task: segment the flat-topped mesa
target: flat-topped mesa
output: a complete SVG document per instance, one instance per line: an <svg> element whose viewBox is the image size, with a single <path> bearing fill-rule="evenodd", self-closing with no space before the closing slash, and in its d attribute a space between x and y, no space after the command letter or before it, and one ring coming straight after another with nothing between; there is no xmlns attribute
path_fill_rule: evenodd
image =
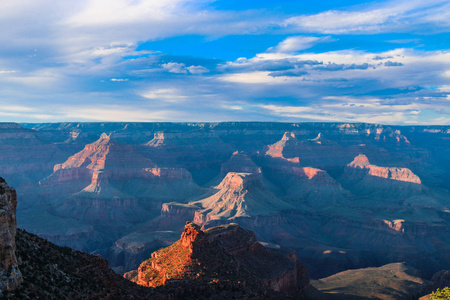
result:
<svg viewBox="0 0 450 300"><path fill-rule="evenodd" d="M368 159L364 154L359 154L351 163L347 165L347 168L356 169L356 170L360 169L366 171L368 175L381 178L392 180L421 184L421 181L419 177L413 173L410 169L406 168L388 167L383 167L370 164Z"/></svg>
<svg viewBox="0 0 450 300"><path fill-rule="evenodd" d="M247 173L262 173L261 168L256 165L246 153L235 151L228 161L223 164L221 168L221 175L224 176L228 173L232 172Z"/></svg>
<svg viewBox="0 0 450 300"><path fill-rule="evenodd" d="M16 243L15 239L16 233L16 214L17 200L16 191L12 188L9 187L4 179L0 177L0 299L2 294L2 290L10 291L15 289L22 281L22 276L18 266L18 261L16 255Z"/></svg>

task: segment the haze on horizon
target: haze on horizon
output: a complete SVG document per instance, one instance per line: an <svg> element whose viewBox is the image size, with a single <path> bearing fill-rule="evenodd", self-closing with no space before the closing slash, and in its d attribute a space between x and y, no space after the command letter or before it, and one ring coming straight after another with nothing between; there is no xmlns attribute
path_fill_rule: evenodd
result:
<svg viewBox="0 0 450 300"><path fill-rule="evenodd" d="M62 1L2 0L0 6L0 121L29 122L94 121L307 121L362 122L389 124L450 124L450 2L442 0L419 1L415 0L362 1L352 0L300 1L288 0L284 1L188 0L102 0Z"/></svg>

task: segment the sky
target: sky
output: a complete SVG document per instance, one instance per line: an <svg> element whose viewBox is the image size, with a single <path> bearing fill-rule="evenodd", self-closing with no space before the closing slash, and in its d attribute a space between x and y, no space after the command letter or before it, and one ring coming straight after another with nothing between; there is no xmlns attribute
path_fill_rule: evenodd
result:
<svg viewBox="0 0 450 300"><path fill-rule="evenodd" d="M0 6L0 122L147 121L185 122L250 121L311 122L360 122L407 125L450 125L450 2L446 0L369 1L343 0L286 0L282 1L252 0L77 0L1 0Z"/></svg>

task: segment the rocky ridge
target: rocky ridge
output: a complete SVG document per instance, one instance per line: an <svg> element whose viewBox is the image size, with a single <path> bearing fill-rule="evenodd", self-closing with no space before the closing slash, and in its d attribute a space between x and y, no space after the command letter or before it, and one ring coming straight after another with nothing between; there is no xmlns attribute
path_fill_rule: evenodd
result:
<svg viewBox="0 0 450 300"><path fill-rule="evenodd" d="M22 275L19 269L18 261L16 255L16 244L15 240L16 234L16 214L17 200L16 191L8 186L4 179L0 177L0 298L3 291L11 291L17 288L17 287L22 281Z"/></svg>

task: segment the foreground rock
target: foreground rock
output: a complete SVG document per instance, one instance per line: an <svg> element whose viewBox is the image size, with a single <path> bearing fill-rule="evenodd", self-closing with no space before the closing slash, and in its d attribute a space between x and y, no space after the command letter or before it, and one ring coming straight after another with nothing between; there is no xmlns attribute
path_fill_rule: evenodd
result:
<svg viewBox="0 0 450 300"><path fill-rule="evenodd" d="M150 259L142 263L138 270L127 273L124 276L141 285L155 287L182 280L205 286L213 286L220 290L235 290L238 297L247 297L253 294L257 298L273 297L280 298L288 296L300 297L309 284L309 279L305 269L298 261L294 253L266 248L258 242L253 232L242 229L236 224L221 226L202 231L199 226L188 221L180 240L169 247L157 251L152 254ZM274 291L285 293L285 295L272 292Z"/></svg>
<svg viewBox="0 0 450 300"><path fill-rule="evenodd" d="M4 179L0 177L0 296L2 295L2 291L10 291L16 289L18 285L22 282L22 276L18 267L18 263L15 252L16 248L15 238L16 234L16 212L17 202L16 191L8 186Z"/></svg>
<svg viewBox="0 0 450 300"><path fill-rule="evenodd" d="M19 229L17 235L17 252L23 277L23 283L15 290L5 294L5 299L147 299L151 297L158 299L150 290L136 285L124 279L108 267L108 262L101 257L70 249L66 247L59 247L43 239Z"/></svg>

